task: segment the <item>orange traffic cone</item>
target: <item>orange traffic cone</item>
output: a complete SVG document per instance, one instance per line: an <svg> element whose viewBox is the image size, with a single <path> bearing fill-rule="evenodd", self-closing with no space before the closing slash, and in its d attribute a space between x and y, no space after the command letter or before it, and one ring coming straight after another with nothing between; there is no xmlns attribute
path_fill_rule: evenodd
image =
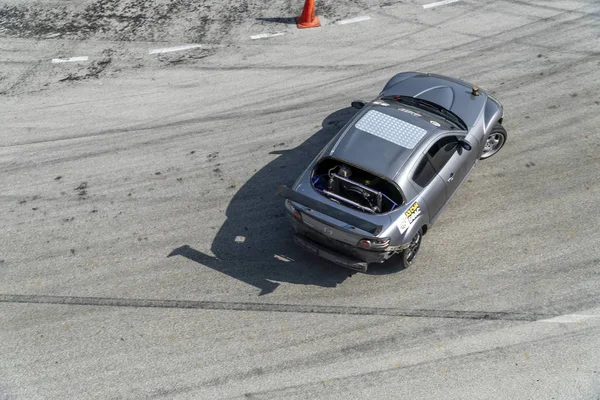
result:
<svg viewBox="0 0 600 400"><path fill-rule="evenodd" d="M320 27L320 22L318 18L315 13L315 7L314 0L305 0L304 8L301 16L297 17L296 18L297 27L300 29L305 28Z"/></svg>

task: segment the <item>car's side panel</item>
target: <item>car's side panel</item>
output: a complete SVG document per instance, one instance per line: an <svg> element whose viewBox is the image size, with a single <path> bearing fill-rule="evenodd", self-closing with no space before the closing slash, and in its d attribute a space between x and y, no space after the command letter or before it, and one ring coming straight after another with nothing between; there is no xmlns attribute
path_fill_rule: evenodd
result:
<svg viewBox="0 0 600 400"><path fill-rule="evenodd" d="M447 205L451 200L455 193L456 194L457 190L450 194L447 188L447 191L448 195L445 203L434 218L430 219L430 224L433 225L435 221L441 214ZM477 164L478 158L468 171L466 175L463 178L463 182L466 180L472 171L474 167ZM457 186L460 187L460 184Z"/></svg>
<svg viewBox="0 0 600 400"><path fill-rule="evenodd" d="M452 156L445 166L439 171L439 175L445 183L447 190L447 198L450 198L458 189L469 172L475 164L478 157L478 153L475 146L469 151L459 146L458 145ZM459 137L459 139L464 139L464 137Z"/></svg>
<svg viewBox="0 0 600 400"><path fill-rule="evenodd" d="M474 138L469 139L473 147L470 152L458 146L451 151L452 154L446 163L438 170L433 178L429 183L422 187L413 180L414 174L421 160L428 157L428 151L437 143L445 138L452 137L456 139L465 139L465 134L450 134L437 139L428 144L420 158L414 162L413 166L409 173L404 175L406 180L410 183L426 205L428 209L426 224L431 225L437 218L450 198L462 183L471 170L479 156L478 147L478 140Z"/></svg>
<svg viewBox="0 0 600 400"><path fill-rule="evenodd" d="M491 130L493 124L499 120L503 115L503 109L501 105L494 99L488 96L488 99L485 106L484 114L484 118L485 130L487 131Z"/></svg>
<svg viewBox="0 0 600 400"><path fill-rule="evenodd" d="M472 146L472 150L470 151L474 160L478 159L482 151L483 151L485 130L483 128L483 124L479 124L471 129L466 137L463 139Z"/></svg>
<svg viewBox="0 0 600 400"><path fill-rule="evenodd" d="M427 204L428 212L428 221L433 221L438 215L445 204L447 199L447 190L446 185L442 177L437 174L430 183L423 190L420 195L421 199Z"/></svg>
<svg viewBox="0 0 600 400"><path fill-rule="evenodd" d="M415 198L406 204L408 205L401 209L390 214L390 216L394 221L392 225L383 232L381 236L391 238L391 242L393 246L405 246L409 244L411 240L420 228L424 225L428 225L429 217L430 213L428 205L420 195ZM438 189L445 191L443 181Z"/></svg>

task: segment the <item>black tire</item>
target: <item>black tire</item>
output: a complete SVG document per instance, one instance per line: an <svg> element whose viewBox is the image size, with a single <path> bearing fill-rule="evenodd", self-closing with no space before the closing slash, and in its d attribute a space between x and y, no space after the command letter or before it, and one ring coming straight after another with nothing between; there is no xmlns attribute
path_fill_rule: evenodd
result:
<svg viewBox="0 0 600 400"><path fill-rule="evenodd" d="M399 255L401 264L403 268L407 268L413 264L414 260L417 255L421 245L423 235L421 228L411 240L411 243L409 248L402 251Z"/></svg>
<svg viewBox="0 0 600 400"><path fill-rule="evenodd" d="M496 154L503 147L506 142L507 138L507 133L504 127L500 123L496 123L493 127L491 133L486 137L484 150L480 158L481 160L489 158Z"/></svg>

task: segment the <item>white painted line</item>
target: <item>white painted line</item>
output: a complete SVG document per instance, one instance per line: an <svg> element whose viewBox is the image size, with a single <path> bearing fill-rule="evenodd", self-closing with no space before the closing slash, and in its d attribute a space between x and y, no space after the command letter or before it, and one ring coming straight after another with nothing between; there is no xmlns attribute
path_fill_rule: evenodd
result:
<svg viewBox="0 0 600 400"><path fill-rule="evenodd" d="M243 236L236 236L235 241L237 243L244 243L246 238Z"/></svg>
<svg viewBox="0 0 600 400"><path fill-rule="evenodd" d="M58 58L52 59L52 63L58 63L75 62L88 61L88 56L79 56L81 57L62 58Z"/></svg>
<svg viewBox="0 0 600 400"><path fill-rule="evenodd" d="M369 20L372 18L368 16L361 16L359 17L343 20L337 21L336 24L341 25L349 24Z"/></svg>
<svg viewBox="0 0 600 400"><path fill-rule="evenodd" d="M278 32L276 33L265 33L251 36L249 37L253 40L267 38L279 36L285 35L284 34L283 32Z"/></svg>
<svg viewBox="0 0 600 400"><path fill-rule="evenodd" d="M591 319L600 319L600 315L583 315L572 314L568 315L564 315L548 319L538 321L538 322L553 323L583 323L583 321Z"/></svg>
<svg viewBox="0 0 600 400"><path fill-rule="evenodd" d="M437 2L423 5L423 8L426 9L435 7L448 4L454 3L460 1L458 0L445 0Z"/></svg>
<svg viewBox="0 0 600 400"><path fill-rule="evenodd" d="M189 45L185 45L174 47L166 48L162 48L149 50L149 54L158 54L171 52L187 50L201 47L201 45L199 44L191 44Z"/></svg>
<svg viewBox="0 0 600 400"><path fill-rule="evenodd" d="M57 37L61 35L61 33L51 33L53 34L49 34L43 37L46 39L48 39Z"/></svg>

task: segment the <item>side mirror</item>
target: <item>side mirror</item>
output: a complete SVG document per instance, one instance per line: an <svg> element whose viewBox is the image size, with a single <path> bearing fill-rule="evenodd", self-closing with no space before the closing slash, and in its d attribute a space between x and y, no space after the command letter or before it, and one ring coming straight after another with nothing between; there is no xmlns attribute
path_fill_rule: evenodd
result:
<svg viewBox="0 0 600 400"><path fill-rule="evenodd" d="M469 151L472 149L472 146L467 142L463 140L462 140L459 142L461 147L466 150Z"/></svg>
<svg viewBox="0 0 600 400"><path fill-rule="evenodd" d="M351 104L352 107L356 109L360 109L364 107L366 104L365 102L361 100L356 100L358 101L353 101Z"/></svg>

